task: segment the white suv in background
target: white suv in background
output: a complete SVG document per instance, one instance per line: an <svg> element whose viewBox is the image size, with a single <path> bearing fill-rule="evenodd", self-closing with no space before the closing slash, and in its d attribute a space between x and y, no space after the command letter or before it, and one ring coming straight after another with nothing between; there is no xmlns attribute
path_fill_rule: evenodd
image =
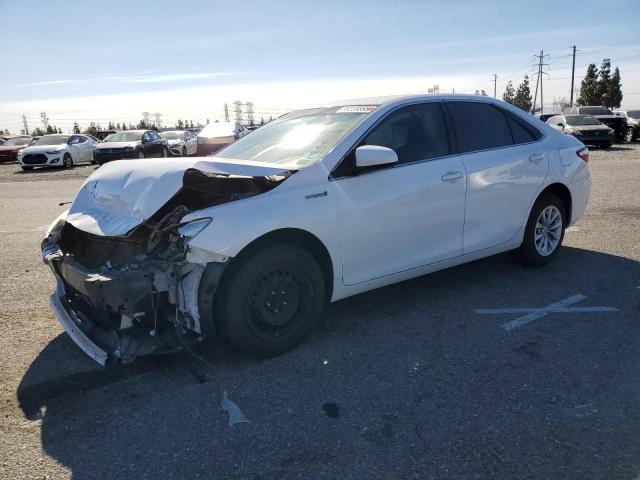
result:
<svg viewBox="0 0 640 480"><path fill-rule="evenodd" d="M293 112L271 122L220 151L216 157L111 162L88 177L68 211L52 224L43 243L43 254L58 282L51 300L56 315L77 344L99 363L132 361L136 356L175 349L219 335L236 347L259 357L278 354L296 346L320 319L325 303L512 249L525 265L538 266L550 262L560 250L565 228L584 214L591 186L587 150L577 139L559 132L507 103L483 96L429 95Z"/></svg>
<svg viewBox="0 0 640 480"><path fill-rule="evenodd" d="M18 162L23 170L31 170L37 166L53 166L71 168L75 163L82 162L93 162L93 157L97 142L87 135L76 134L70 135L53 134L42 136L31 145L23 149L18 152Z"/></svg>

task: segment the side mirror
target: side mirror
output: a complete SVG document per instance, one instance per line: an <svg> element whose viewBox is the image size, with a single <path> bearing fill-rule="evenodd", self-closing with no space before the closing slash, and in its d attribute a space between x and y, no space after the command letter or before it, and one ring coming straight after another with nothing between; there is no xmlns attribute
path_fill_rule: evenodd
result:
<svg viewBox="0 0 640 480"><path fill-rule="evenodd" d="M356 166L359 168L397 163L398 159L397 153L393 150L387 147L372 145L366 145L357 148L355 152L356 162Z"/></svg>
<svg viewBox="0 0 640 480"><path fill-rule="evenodd" d="M79 143L79 140L75 139L71 140L69 143L70 145L74 145Z"/></svg>
<svg viewBox="0 0 640 480"><path fill-rule="evenodd" d="M564 127L564 124L561 122L556 124L558 125L556 126L563 127Z"/></svg>
<svg viewBox="0 0 640 480"><path fill-rule="evenodd" d="M145 144L149 142L149 138L147 137L143 137L142 139L142 143Z"/></svg>

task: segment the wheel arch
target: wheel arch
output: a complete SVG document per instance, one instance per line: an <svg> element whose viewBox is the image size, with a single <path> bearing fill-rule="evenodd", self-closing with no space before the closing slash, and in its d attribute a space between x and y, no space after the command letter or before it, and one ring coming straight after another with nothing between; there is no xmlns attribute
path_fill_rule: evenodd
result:
<svg viewBox="0 0 640 480"><path fill-rule="evenodd" d="M322 241L315 235L306 230L298 228L281 228L262 235L253 240L240 250L230 261L231 264L236 259L267 245L289 243L301 247L311 254L318 263L323 273L327 300L332 297L334 285L334 271L332 259L328 249Z"/></svg>
<svg viewBox="0 0 640 480"><path fill-rule="evenodd" d="M571 224L572 212L572 197L569 189L566 185L556 182L549 185L542 190L536 199L536 200L545 193L552 193L559 197L563 203L565 211L564 212L567 224Z"/></svg>

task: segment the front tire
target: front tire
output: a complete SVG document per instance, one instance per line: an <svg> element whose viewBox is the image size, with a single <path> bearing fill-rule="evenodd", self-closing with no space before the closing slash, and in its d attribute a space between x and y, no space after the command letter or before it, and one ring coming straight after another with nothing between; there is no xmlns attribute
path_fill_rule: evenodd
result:
<svg viewBox="0 0 640 480"><path fill-rule="evenodd" d="M21 169L24 171L32 171L33 169L33 167L29 166L21 166Z"/></svg>
<svg viewBox="0 0 640 480"><path fill-rule="evenodd" d="M628 142L633 142L635 139L634 129L632 128L628 128L625 135L625 140Z"/></svg>
<svg viewBox="0 0 640 480"><path fill-rule="evenodd" d="M286 352L297 346L319 321L323 312L325 301L325 283L322 271L315 259L305 250L295 245L270 245L252 251L232 261L225 273L214 303L214 318L223 337L234 347L253 356L270 357Z"/></svg>
<svg viewBox="0 0 640 480"><path fill-rule="evenodd" d="M168 149L167 148L163 148L162 153L162 155L160 155L164 158L167 158L169 155Z"/></svg>
<svg viewBox="0 0 640 480"><path fill-rule="evenodd" d="M517 259L525 265L535 267L545 265L555 258L561 246L566 226L565 206L558 196L552 193L548 192L542 194L534 204L525 229L523 242L516 252Z"/></svg>
<svg viewBox="0 0 640 480"><path fill-rule="evenodd" d="M145 157L144 153L141 149L137 154L137 158L140 159L144 159Z"/></svg>
<svg viewBox="0 0 640 480"><path fill-rule="evenodd" d="M66 168L72 168L73 166L73 160L70 154L66 152L63 158L63 167Z"/></svg>
<svg viewBox="0 0 640 480"><path fill-rule="evenodd" d="M184 157L188 156L187 155L187 152L186 147L183 147L181 152L181 156Z"/></svg>

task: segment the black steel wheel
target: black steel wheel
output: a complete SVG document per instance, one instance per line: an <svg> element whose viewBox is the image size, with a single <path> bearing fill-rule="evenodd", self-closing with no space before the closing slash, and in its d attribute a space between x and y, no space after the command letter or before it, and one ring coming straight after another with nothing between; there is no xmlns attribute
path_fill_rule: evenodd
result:
<svg viewBox="0 0 640 480"><path fill-rule="evenodd" d="M269 245L233 260L223 277L214 305L214 318L223 336L235 347L250 354L263 357L276 355L294 348L312 329L321 317L325 301L325 283L322 271L315 259L305 250L295 245Z"/></svg>

